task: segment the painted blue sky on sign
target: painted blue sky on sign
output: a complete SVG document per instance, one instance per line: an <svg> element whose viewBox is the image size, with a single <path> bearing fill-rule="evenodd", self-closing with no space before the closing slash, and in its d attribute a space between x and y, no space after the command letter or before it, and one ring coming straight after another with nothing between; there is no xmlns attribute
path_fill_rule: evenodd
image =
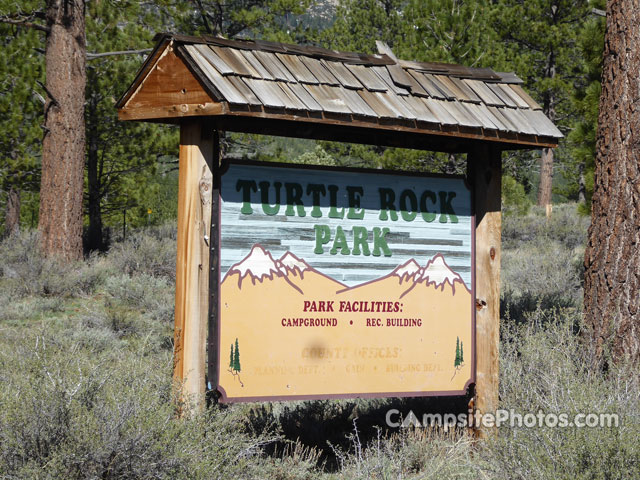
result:
<svg viewBox="0 0 640 480"><path fill-rule="evenodd" d="M276 260L289 250L323 274L350 286L380 278L411 259L423 267L438 253L443 255L448 266L461 276L467 287L471 290L472 231L471 196L462 179L340 171L241 164L231 164L223 175L221 185L221 231L220 245L221 279L231 266L243 260L255 244L261 244ZM385 237L392 256L365 255L362 247L359 255L330 254L339 226L344 231L348 247L353 250L353 227L366 227L368 234L367 241L372 253L374 244L374 228L390 228ZM418 208L424 192L430 190L425 204L431 212L438 213L433 221L426 222L419 211L413 221L405 221L399 211L397 221L380 219L381 189L392 189L395 195L394 203L397 209L402 192L410 190L403 198L406 206L410 208L413 196L418 200ZM358 195L364 214L363 219L330 218L330 193L318 194L320 218L312 216L313 193L306 194L310 185L336 186L337 209L348 211L348 187L362 187L362 195ZM300 211L294 206L295 216L286 216L286 183L297 184L302 187L304 217L299 216ZM273 212L275 203L275 182L281 182L281 207L276 214L268 215L263 211L261 199L261 182L269 182L268 196ZM257 191L250 191L252 214L242 214L243 190L238 184L239 180L255 180ZM315 225L327 226L332 234L330 240L322 246L323 254L313 252L319 247ZM451 223L451 215L446 215L447 223L440 223L440 203L449 203L457 218L458 223ZM445 192L444 198L438 192ZM354 213L363 213L356 209Z"/></svg>

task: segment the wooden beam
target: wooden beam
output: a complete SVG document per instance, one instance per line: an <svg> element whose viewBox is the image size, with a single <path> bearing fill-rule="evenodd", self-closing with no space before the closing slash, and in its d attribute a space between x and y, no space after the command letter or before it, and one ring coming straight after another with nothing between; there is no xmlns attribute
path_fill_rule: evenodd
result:
<svg viewBox="0 0 640 480"><path fill-rule="evenodd" d="M118 118L123 121L132 120L156 120L160 119L165 123L169 123L168 120L173 119L178 120L185 117L190 117L216 115L220 115L225 113L225 108L223 104L215 102L206 102L198 104L177 104L162 106L151 106L132 108L125 108L118 110Z"/></svg>
<svg viewBox="0 0 640 480"><path fill-rule="evenodd" d="M203 121L195 120L181 124L181 132L179 162L179 176L177 236L176 287L174 345L174 379L181 389L180 397L184 404L184 410L203 408L205 396L205 377L209 284L209 243L211 212L212 172L210 167L214 153L213 134Z"/></svg>
<svg viewBox="0 0 640 480"><path fill-rule="evenodd" d="M220 160L220 134L216 129L213 134L214 150L214 155L211 167L213 172L212 195L212 203L210 224L209 299L208 331L207 348L207 370L208 390L211 391L218 386L218 361L219 357L218 346L219 341L218 334L219 303L220 259L219 253L220 233Z"/></svg>
<svg viewBox="0 0 640 480"><path fill-rule="evenodd" d="M473 187L475 213L476 217L475 240L475 264L476 328L476 365L475 406L476 412L483 414L490 413L494 414L498 407L499 365L500 288L501 230L501 178L502 174L501 153L499 147L483 144L478 146L468 153L468 163L467 167L469 182ZM487 432L480 429L479 436L484 436Z"/></svg>

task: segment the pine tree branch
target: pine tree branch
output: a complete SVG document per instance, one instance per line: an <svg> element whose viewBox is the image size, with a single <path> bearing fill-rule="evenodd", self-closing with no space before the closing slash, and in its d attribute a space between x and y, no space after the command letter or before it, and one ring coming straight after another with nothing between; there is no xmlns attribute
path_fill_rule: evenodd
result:
<svg viewBox="0 0 640 480"><path fill-rule="evenodd" d="M99 58L110 56L122 55L137 54L143 54L151 52L154 49L150 48L135 50L119 51L107 52L99 53L87 53L86 56L87 60L93 60Z"/></svg>
<svg viewBox="0 0 640 480"><path fill-rule="evenodd" d="M48 33L50 32L50 28L46 26L24 20L18 20L6 17L0 17L0 23L4 23L8 24L21 26L41 31Z"/></svg>

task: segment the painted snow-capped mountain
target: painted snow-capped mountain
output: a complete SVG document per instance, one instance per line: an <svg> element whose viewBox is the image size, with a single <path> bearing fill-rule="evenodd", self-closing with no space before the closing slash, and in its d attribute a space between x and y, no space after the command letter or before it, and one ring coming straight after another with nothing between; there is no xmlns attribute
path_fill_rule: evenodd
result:
<svg viewBox="0 0 640 480"><path fill-rule="evenodd" d="M286 252L276 263L278 268L282 273L286 275L290 273L298 274L302 276L305 271L312 269L306 262L290 252Z"/></svg>
<svg viewBox="0 0 640 480"><path fill-rule="evenodd" d="M225 278L235 273L239 274L240 282L247 277L251 279L254 284L256 279L261 282L266 278L273 279L275 275L280 276L281 272L271 254L261 246L256 244L245 258L241 261L233 265L229 270Z"/></svg>
<svg viewBox="0 0 640 480"><path fill-rule="evenodd" d="M421 266L413 259L409 260L392 271L391 275L395 275L401 279L401 283L409 280L415 277L416 273L420 272Z"/></svg>
<svg viewBox="0 0 640 480"><path fill-rule="evenodd" d="M377 279L352 287L348 287L340 282L329 277L312 267L305 261L288 250L278 260L274 259L271 253L256 243L245 258L231 267L223 279L223 283L233 278L237 282L238 288L242 289L244 281L249 280L252 285L261 284L267 280L274 281L279 280L303 294L318 294L335 293L340 294L355 290L362 292L370 290L386 296L401 298L415 290L418 286L434 288L443 292L447 285L454 296L458 287L470 291L460 275L450 268L441 254L437 254L422 267L414 258L395 268L392 272Z"/></svg>
<svg viewBox="0 0 640 480"><path fill-rule="evenodd" d="M233 279L237 281L238 288L242 289L244 282L249 279L252 285L261 284L267 280L272 281L281 280L300 293L304 293L312 291L336 291L346 286L341 283L328 277L316 270L291 252L286 252L278 260L274 259L271 253L257 243L245 258L232 266L224 277L223 282Z"/></svg>
<svg viewBox="0 0 640 480"><path fill-rule="evenodd" d="M427 264L425 268L420 270L415 281L419 283L425 282L426 285L432 285L443 290L445 285L448 284L455 289L456 281L464 285L465 285L461 276L450 268L441 254L436 254Z"/></svg>

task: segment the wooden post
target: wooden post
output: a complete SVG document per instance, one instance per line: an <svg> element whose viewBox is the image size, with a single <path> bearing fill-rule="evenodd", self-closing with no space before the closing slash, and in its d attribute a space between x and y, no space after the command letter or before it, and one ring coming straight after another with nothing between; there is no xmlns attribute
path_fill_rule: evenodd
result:
<svg viewBox="0 0 640 480"><path fill-rule="evenodd" d="M176 281L174 348L174 379L181 389L180 397L186 404L186 409L203 408L205 393L206 342L207 331L209 283L209 241L211 214L212 173L210 167L214 155L213 128L207 128L205 123L200 120L181 123L179 163L179 173Z"/></svg>
<svg viewBox="0 0 640 480"><path fill-rule="evenodd" d="M468 178L474 190L474 202L476 219L475 238L476 249L475 256L476 336L476 369L475 412L481 414L490 413L494 414L498 407L499 365L500 284L501 232L501 178L502 174L501 151L499 147L482 144L468 154ZM477 430L477 434L481 437L485 435L487 431Z"/></svg>

